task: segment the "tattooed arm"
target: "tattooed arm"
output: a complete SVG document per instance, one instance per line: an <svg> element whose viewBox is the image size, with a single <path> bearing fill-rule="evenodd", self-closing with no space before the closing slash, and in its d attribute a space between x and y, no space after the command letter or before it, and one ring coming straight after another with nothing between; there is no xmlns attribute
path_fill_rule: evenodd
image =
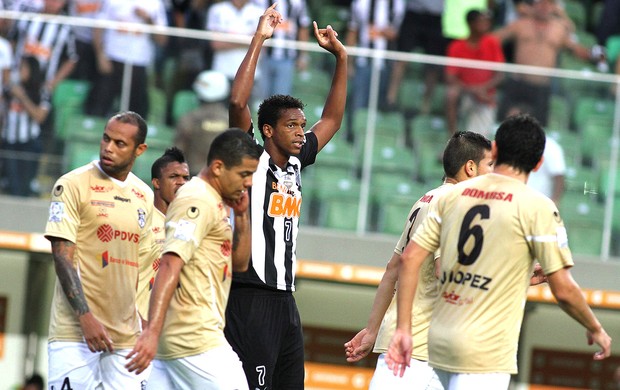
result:
<svg viewBox="0 0 620 390"><path fill-rule="evenodd" d="M51 238L52 253L56 272L59 282L71 306L79 320L85 341L92 352L103 351L113 351L112 341L106 329L93 315L90 311L83 290L82 285L77 272L73 265L73 260L75 252L75 244L67 240L58 238Z"/></svg>

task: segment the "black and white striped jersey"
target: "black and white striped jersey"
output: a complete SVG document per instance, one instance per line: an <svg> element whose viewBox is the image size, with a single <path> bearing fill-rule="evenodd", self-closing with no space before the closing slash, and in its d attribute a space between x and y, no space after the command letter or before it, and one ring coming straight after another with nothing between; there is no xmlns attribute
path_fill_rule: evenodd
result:
<svg viewBox="0 0 620 390"><path fill-rule="evenodd" d="M302 199L301 170L314 163L318 150L318 141L314 133L309 132L299 155L290 157L284 170L274 164L268 153L264 151L260 158L257 171L253 174L253 183L250 191L252 231L252 255L248 271L234 274L233 284L240 283L286 291L295 291L296 253L296 242Z"/></svg>
<svg viewBox="0 0 620 390"><path fill-rule="evenodd" d="M22 57L27 56L34 56L39 62L41 68L45 75L45 80L49 81L53 79L62 63L66 60L78 61L78 57L75 46L75 39L70 25L65 25L51 21L44 21L43 18L35 18L30 21L25 19L17 21L9 37L11 41L15 42L14 72L18 72L20 62Z"/></svg>

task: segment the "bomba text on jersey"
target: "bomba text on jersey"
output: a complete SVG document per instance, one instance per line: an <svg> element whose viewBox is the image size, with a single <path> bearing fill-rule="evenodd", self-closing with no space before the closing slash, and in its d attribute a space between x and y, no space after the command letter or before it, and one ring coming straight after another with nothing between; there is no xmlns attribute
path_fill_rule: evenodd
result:
<svg viewBox="0 0 620 390"><path fill-rule="evenodd" d="M465 285L468 285L473 288L477 288L485 291L489 291L489 285L493 279L482 275L474 274L468 272L456 271L452 271L452 270L448 272L444 271L440 280L441 284L449 283L453 283Z"/></svg>
<svg viewBox="0 0 620 390"><path fill-rule="evenodd" d="M462 192L462 196L468 196L474 198L492 200L498 200L507 201L511 202L513 198L513 193L508 193L501 191L486 191L473 188L467 188Z"/></svg>

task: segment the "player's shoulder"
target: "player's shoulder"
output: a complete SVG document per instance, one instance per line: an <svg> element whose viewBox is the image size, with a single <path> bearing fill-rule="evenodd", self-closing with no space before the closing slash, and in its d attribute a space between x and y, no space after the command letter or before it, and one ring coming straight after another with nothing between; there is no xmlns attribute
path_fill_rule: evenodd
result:
<svg viewBox="0 0 620 390"><path fill-rule="evenodd" d="M138 198L144 198L147 202L152 204L154 197L153 191L150 186L134 174L130 172L126 180L127 180L128 184L136 188L137 192L135 193Z"/></svg>

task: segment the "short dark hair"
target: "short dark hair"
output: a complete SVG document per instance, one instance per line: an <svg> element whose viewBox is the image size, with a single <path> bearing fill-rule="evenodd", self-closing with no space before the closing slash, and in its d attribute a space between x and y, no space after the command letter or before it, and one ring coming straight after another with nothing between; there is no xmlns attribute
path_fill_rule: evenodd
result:
<svg viewBox="0 0 620 390"><path fill-rule="evenodd" d="M497 131L495 137L497 152L496 165L507 165L526 173L530 172L540 160L544 151L546 139L544 131L538 121L533 117L527 114L521 114L509 117L502 122Z"/></svg>
<svg viewBox="0 0 620 390"><path fill-rule="evenodd" d="M164 151L163 155L156 159L152 165L151 170L151 179L157 179L161 178L162 172L165 167L169 164L173 162L186 163L186 159L182 150L174 146L168 148Z"/></svg>
<svg viewBox="0 0 620 390"><path fill-rule="evenodd" d="M444 172L447 177L454 178L460 169L467 161L471 160L478 164L484 157L485 152L491 150L491 141L482 135L474 132L466 131L458 131L448 141L444 150L443 157L443 164Z"/></svg>
<svg viewBox="0 0 620 390"><path fill-rule="evenodd" d="M145 121L139 114L132 111L123 111L125 112L120 112L114 115L111 119L122 123L134 125L134 126L138 127L138 131L134 139L136 143L136 147L141 144L145 144L147 133L147 125Z"/></svg>
<svg viewBox="0 0 620 390"><path fill-rule="evenodd" d="M265 99L260 105L258 111L258 125L263 141L265 138L263 131L263 126L267 124L275 128L277 122L280 118L283 111L287 109L298 109L303 110L305 106L301 100L288 95L277 94Z"/></svg>
<svg viewBox="0 0 620 390"><path fill-rule="evenodd" d="M247 133L237 128L231 128L218 135L212 142L207 157L207 165L211 164L214 160L221 160L227 168L238 166L242 163L243 158L259 159L263 151L262 147L255 142Z"/></svg>
<svg viewBox="0 0 620 390"><path fill-rule="evenodd" d="M467 24L470 24L476 21L478 18L483 17L490 18L491 14L489 10L472 9L466 13L466 20Z"/></svg>
<svg viewBox="0 0 620 390"><path fill-rule="evenodd" d="M43 389L44 387L44 383L43 379L41 375L35 373L30 377L26 380L25 385L33 385L39 388L39 389Z"/></svg>

